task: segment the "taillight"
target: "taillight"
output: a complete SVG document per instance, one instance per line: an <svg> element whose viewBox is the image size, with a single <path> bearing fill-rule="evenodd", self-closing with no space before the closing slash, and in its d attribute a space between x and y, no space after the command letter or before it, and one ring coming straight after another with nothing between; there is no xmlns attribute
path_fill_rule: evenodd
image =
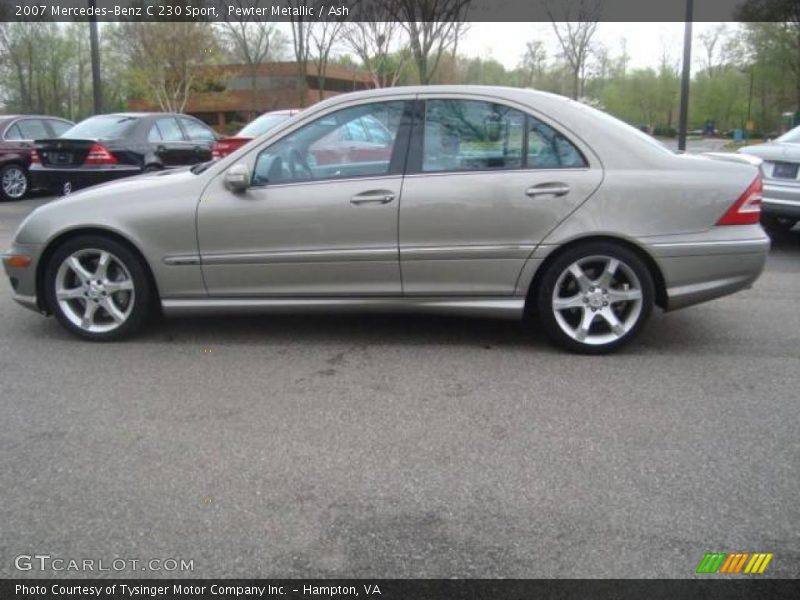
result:
<svg viewBox="0 0 800 600"><path fill-rule="evenodd" d="M117 160L105 147L96 143L91 146L87 155L84 161L84 165L103 165L118 164Z"/></svg>
<svg viewBox="0 0 800 600"><path fill-rule="evenodd" d="M31 164L42 165L41 160L38 151L34 149L34 150L31 151L30 159L31 157Z"/></svg>
<svg viewBox="0 0 800 600"><path fill-rule="evenodd" d="M224 142L218 142L214 144L212 151L212 156L219 158L225 157L230 153L231 149L231 144Z"/></svg>
<svg viewBox="0 0 800 600"><path fill-rule="evenodd" d="M761 209L763 188L762 180L759 174L745 191L719 220L716 225L741 225L756 224L759 222Z"/></svg>

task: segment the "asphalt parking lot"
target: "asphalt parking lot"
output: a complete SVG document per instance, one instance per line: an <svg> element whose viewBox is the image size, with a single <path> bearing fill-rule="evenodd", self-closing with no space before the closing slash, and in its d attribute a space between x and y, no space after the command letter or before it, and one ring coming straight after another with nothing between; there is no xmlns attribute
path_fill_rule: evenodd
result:
<svg viewBox="0 0 800 600"><path fill-rule="evenodd" d="M622 353L606 357L566 356L514 322L406 316L344 316L225 318L168 321L131 342L102 345L76 341L55 323L13 304L5 276L0 284L0 576L112 576L116 573L20 572L13 567L16 555L38 553L69 559L193 559L193 573L120 572L123 576L378 577L691 577L706 551L772 552L775 556L764 576L800 577L800 232L776 238L766 271L753 289L704 305L653 318L638 342ZM17 224L44 197L0 206L0 247L6 248Z"/></svg>

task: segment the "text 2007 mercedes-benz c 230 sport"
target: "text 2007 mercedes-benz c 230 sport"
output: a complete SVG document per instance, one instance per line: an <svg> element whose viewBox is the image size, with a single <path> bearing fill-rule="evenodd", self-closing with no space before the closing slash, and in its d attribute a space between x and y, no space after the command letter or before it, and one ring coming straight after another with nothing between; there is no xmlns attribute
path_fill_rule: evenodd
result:
<svg viewBox="0 0 800 600"><path fill-rule="evenodd" d="M3 260L18 303L56 317L69 331L89 340L114 340L139 330L159 304L165 314L364 310L419 311L506 318L536 317L551 340L572 351L599 353L614 350L635 337L655 305L670 311L747 288L762 272L770 244L759 224L762 179L754 166L671 153L656 141L600 111L559 96L527 90L486 87L450 86L381 89L338 96L304 111L224 159L187 169L159 172L93 188L37 208L20 226ZM348 143L361 133L375 148ZM332 138L344 146L329 153ZM381 132L359 131L374 124ZM329 135L345 127L348 135Z"/></svg>

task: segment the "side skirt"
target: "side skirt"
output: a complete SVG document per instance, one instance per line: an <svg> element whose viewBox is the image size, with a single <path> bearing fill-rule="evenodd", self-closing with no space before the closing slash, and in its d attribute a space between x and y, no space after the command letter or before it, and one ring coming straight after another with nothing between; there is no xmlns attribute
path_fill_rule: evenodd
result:
<svg viewBox="0 0 800 600"><path fill-rule="evenodd" d="M424 313L511 319L522 319L526 298L513 296L499 297L375 297L341 298L219 298L163 299L161 305L166 316L186 316L210 314L261 314L292 313L299 314L311 312L322 313L349 312Z"/></svg>

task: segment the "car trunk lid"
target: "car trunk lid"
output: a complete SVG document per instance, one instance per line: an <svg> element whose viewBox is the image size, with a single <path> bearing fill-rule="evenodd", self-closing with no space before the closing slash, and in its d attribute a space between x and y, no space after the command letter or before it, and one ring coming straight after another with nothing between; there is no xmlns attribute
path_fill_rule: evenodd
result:
<svg viewBox="0 0 800 600"><path fill-rule="evenodd" d="M52 138L54 139L36 140L36 149L39 161L44 167L79 167L85 165L112 164L118 161L110 149L108 143L90 139L78 139Z"/></svg>

